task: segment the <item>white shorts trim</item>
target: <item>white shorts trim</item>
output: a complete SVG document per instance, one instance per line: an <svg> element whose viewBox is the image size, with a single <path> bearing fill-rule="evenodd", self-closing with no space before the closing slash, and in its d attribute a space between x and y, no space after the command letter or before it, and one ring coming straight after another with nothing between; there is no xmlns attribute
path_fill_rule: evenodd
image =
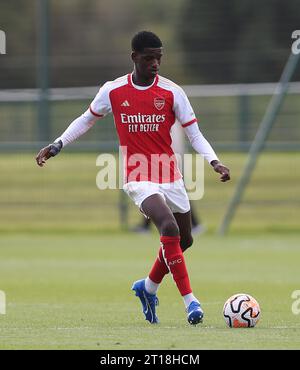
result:
<svg viewBox="0 0 300 370"><path fill-rule="evenodd" d="M188 196L182 178L176 181L171 183L163 183L161 184L148 181L139 181L141 182L134 181L126 183L123 187L123 189L125 192L134 202L139 208L143 214L142 205L143 201L150 196L154 194L159 194L161 195L172 212L173 213L187 213L190 209L190 204Z"/></svg>

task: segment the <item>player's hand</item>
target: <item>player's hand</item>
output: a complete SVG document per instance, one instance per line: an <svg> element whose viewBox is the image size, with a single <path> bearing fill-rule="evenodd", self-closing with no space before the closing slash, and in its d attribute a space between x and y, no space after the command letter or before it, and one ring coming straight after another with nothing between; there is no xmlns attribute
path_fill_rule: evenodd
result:
<svg viewBox="0 0 300 370"><path fill-rule="evenodd" d="M220 174L221 174L220 181L225 182L230 180L230 170L220 162L216 160L215 160L210 163L213 167L215 171L216 172Z"/></svg>
<svg viewBox="0 0 300 370"><path fill-rule="evenodd" d="M61 150L63 145L61 139L60 141L50 144L40 150L36 157L36 161L39 166L42 167L43 167L47 160L52 157L56 156Z"/></svg>

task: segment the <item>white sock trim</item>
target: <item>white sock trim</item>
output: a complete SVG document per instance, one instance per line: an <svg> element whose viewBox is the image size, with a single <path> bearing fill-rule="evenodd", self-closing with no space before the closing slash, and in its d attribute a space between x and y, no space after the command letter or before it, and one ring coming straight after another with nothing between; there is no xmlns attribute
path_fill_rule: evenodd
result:
<svg viewBox="0 0 300 370"><path fill-rule="evenodd" d="M150 294L156 294L160 284L158 284L154 282L148 277L145 280L145 287L146 291Z"/></svg>
<svg viewBox="0 0 300 370"><path fill-rule="evenodd" d="M183 297L184 303L186 308L188 308L188 306L189 306L191 302L195 301L199 303L198 299L192 294L194 293L190 293L184 296Z"/></svg>

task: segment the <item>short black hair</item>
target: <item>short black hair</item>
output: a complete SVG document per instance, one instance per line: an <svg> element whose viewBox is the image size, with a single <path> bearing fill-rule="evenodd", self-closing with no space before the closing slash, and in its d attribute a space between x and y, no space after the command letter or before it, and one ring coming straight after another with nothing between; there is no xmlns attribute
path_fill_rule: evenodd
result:
<svg viewBox="0 0 300 370"><path fill-rule="evenodd" d="M140 31L133 37L131 43L132 51L142 52L144 48L158 48L162 47L162 43L160 39L157 35L152 32L148 31Z"/></svg>

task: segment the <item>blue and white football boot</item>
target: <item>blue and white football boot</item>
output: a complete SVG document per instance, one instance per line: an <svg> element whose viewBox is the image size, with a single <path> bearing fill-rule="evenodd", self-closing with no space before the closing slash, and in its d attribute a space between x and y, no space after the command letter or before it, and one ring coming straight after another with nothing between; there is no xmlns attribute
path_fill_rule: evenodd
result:
<svg viewBox="0 0 300 370"><path fill-rule="evenodd" d="M200 303L196 302L198 301L195 301L191 302L187 309L187 318L188 322L192 325L196 325L202 322L203 321L204 313L201 307Z"/></svg>
<svg viewBox="0 0 300 370"><path fill-rule="evenodd" d="M152 324L158 323L159 321L156 315L156 307L159 303L158 299L156 295L157 294L150 294L146 291L145 286L145 279L142 279L137 281L133 283L132 290L135 291L135 295L139 298L142 304L143 312L145 316L145 320L147 320Z"/></svg>

